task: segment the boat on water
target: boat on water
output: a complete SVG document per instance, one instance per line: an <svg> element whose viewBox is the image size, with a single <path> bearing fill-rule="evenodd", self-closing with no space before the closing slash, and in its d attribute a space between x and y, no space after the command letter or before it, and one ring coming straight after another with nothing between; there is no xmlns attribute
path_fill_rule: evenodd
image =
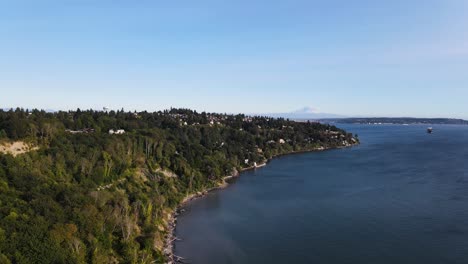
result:
<svg viewBox="0 0 468 264"><path fill-rule="evenodd" d="M433 132L433 128L432 127L428 127L427 129L427 133L431 134Z"/></svg>

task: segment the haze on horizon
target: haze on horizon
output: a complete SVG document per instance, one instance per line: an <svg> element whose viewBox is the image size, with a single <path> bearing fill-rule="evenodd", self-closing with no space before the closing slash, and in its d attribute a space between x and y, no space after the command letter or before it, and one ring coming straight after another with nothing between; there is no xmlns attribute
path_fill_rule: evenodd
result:
<svg viewBox="0 0 468 264"><path fill-rule="evenodd" d="M350 116L399 116L468 118L466 103L468 96L468 15L468 2L461 0L393 1L323 1L289 0L222 1L204 0L193 2L84 0L0 1L0 107L16 107L52 109L101 109L104 105L114 109L139 110L159 110L174 107L190 108L202 111L237 113L285 113L308 105L322 112Z"/></svg>

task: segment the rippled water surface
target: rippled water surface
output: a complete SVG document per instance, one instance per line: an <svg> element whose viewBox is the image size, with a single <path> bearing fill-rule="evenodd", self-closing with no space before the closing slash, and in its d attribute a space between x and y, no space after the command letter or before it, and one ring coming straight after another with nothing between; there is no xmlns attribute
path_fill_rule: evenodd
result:
<svg viewBox="0 0 468 264"><path fill-rule="evenodd" d="M189 204L185 213L178 218L177 236L183 240L176 243L176 254L185 257L188 262L197 264L214 263L382 263L468 263L468 126L434 126L434 134L427 134L424 126L392 126L349 125L342 127L359 135L362 145L352 148L286 156L271 161L267 167L245 173L226 189L214 192Z"/></svg>

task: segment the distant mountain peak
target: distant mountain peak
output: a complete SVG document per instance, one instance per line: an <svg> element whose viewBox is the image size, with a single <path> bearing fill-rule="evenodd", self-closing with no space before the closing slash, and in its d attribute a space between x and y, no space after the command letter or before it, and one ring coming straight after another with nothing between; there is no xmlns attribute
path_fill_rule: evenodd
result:
<svg viewBox="0 0 468 264"><path fill-rule="evenodd" d="M316 108L312 107L306 107L308 106L304 107L295 111L293 111L293 113L298 114L317 114L321 112Z"/></svg>
<svg viewBox="0 0 468 264"><path fill-rule="evenodd" d="M311 107L304 107L297 110L291 112L285 113L273 113L265 114L272 117L279 117L292 119L313 120L328 118L339 118L343 117L343 116L335 114L327 113L320 112L317 108Z"/></svg>

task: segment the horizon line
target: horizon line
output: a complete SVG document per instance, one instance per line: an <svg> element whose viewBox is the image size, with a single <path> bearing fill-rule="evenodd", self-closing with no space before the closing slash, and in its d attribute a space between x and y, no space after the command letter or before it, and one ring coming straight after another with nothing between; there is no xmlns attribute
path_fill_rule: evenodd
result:
<svg viewBox="0 0 468 264"><path fill-rule="evenodd" d="M102 109L84 108L70 109L66 110L62 109L32 108L22 107L1 107L0 110L5 112L13 110L14 111L18 109L25 111L27 110L28 112L36 110L50 113L65 112L76 112L77 110L84 111L108 112L113 111L122 111L128 113L138 113L145 112L150 113L163 112L167 110L176 109L182 109L189 110L200 113L224 114L229 115L234 115L261 116L276 118L282 118L296 120L326 120L349 119L357 119L361 118L370 119L380 119L378 118L385 119L389 118L402 119L448 119L468 121L468 118L448 117L428 117L406 116L388 116L384 115L380 116L353 116L331 117L308 118L306 117L292 117L272 116L270 115L292 114L296 114L293 112L261 113L244 113L240 112L236 113L213 111L208 111L204 110L202 111L190 108L182 107L172 107L165 109L151 111L147 110L127 110L123 107L119 109L107 109L109 110ZM341 114L317 113L313 113L310 115L317 114L339 115ZM306 115L309 113L298 113L301 114Z"/></svg>

